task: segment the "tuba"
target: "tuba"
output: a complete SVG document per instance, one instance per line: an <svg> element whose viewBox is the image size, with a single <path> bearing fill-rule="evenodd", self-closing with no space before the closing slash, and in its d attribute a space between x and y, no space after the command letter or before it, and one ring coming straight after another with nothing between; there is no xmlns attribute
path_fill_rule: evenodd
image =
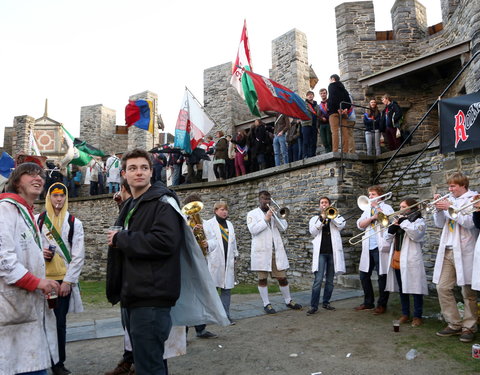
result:
<svg viewBox="0 0 480 375"><path fill-rule="evenodd" d="M203 203L199 201L193 201L183 206L182 211L183 214L189 217L188 223L192 228L194 236L197 242L201 249L204 256L206 256L208 247L203 245L203 243L206 239L205 232L204 234L203 228L194 228L198 224L202 225L202 220L199 213L204 207Z"/></svg>

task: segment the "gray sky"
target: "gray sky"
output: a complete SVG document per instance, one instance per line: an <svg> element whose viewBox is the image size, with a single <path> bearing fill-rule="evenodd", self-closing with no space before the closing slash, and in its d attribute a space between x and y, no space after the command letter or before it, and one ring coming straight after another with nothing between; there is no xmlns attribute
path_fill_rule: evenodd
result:
<svg viewBox="0 0 480 375"><path fill-rule="evenodd" d="M117 111L117 124L124 124L124 109L130 95L149 90L159 94L159 111L169 132L173 131L186 85L198 99L203 102L203 69L235 60L244 18L247 22L253 70L266 77L271 66L271 41L295 27L307 35L309 59L320 80L316 88L328 85L328 76L338 72L335 17L334 7L346 1L336 0L326 1L246 0L235 2L211 0L198 1L122 0L1 0L0 5L0 103L0 144L3 144L3 128L12 125L14 116L29 115L37 118L43 115L45 97L49 103L48 116L64 124L74 136L79 136L80 106L102 104ZM391 29L390 10L395 0L374 0L377 31ZM440 0L419 0L426 6L429 25L441 22Z"/></svg>

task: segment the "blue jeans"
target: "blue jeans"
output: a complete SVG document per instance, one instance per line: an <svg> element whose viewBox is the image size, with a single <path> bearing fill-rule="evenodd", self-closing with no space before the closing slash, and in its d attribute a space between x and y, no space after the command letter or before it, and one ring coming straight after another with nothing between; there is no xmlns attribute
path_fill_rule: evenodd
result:
<svg viewBox="0 0 480 375"><path fill-rule="evenodd" d="M316 129L312 126L302 126L303 148L303 158L307 158L315 156L316 152L316 138L317 134Z"/></svg>
<svg viewBox="0 0 480 375"><path fill-rule="evenodd" d="M109 193L114 193L119 191L119 183L111 182L109 182L108 185L109 189Z"/></svg>
<svg viewBox="0 0 480 375"><path fill-rule="evenodd" d="M130 336L135 362L136 375L166 375L166 370L163 358L164 352L164 344L168 337L172 326L169 307L164 308L160 307L139 307L135 308L127 308L127 323L126 321L127 330Z"/></svg>
<svg viewBox="0 0 480 375"><path fill-rule="evenodd" d="M379 252L378 247L374 249L369 251L369 268L368 272L364 272L360 271L360 279L364 293L364 305L368 307L374 307L375 305L373 285L372 286L371 276L374 269L379 273ZM389 292L385 291L387 274L378 275L379 298L377 302L377 306L386 307L388 302Z"/></svg>
<svg viewBox="0 0 480 375"><path fill-rule="evenodd" d="M218 288L216 289L220 289L220 298L225 311L228 318L231 320L230 315L230 309L231 293L231 289L226 289Z"/></svg>
<svg viewBox="0 0 480 375"><path fill-rule="evenodd" d="M282 164L287 164L289 163L289 159L287 149L286 138L285 134L284 134L280 136L276 135L273 140L273 145L275 162L275 166L278 166ZM282 157L283 159L283 163L281 162Z"/></svg>
<svg viewBox="0 0 480 375"><path fill-rule="evenodd" d="M402 309L402 315L410 316L410 294L404 294L402 291L402 285L401 274L400 270L395 270L395 274L397 282L399 286L399 291ZM413 317L421 318L423 313L423 294L412 294L413 297L414 307Z"/></svg>
<svg viewBox="0 0 480 375"><path fill-rule="evenodd" d="M325 284L323 296L323 304L328 304L332 295L333 290L334 286L333 281L334 275L334 271L333 254L319 254L319 258L318 271L314 272L315 277L314 282L312 288L311 303L311 307L318 309L321 287L324 275L325 275Z"/></svg>
<svg viewBox="0 0 480 375"><path fill-rule="evenodd" d="M181 164L177 164L173 165L172 181L172 185L175 186L176 186L180 185L180 181L182 166Z"/></svg>
<svg viewBox="0 0 480 375"><path fill-rule="evenodd" d="M298 140L293 141L293 142L288 144L288 158L289 162L294 162L298 160L300 160L299 157L299 147Z"/></svg>

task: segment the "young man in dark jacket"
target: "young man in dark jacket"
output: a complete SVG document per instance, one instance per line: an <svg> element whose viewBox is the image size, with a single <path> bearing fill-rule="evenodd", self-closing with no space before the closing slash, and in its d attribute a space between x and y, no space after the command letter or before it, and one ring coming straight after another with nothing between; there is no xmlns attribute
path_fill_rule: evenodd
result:
<svg viewBox="0 0 480 375"><path fill-rule="evenodd" d="M171 205L159 199L165 195L176 196L160 182L151 185L152 165L148 153L140 149L135 149L126 153L122 159L122 175L127 181L133 197L126 201L116 222L124 230L108 232L109 250L107 272L107 298L114 304L120 301L122 307L126 309L127 317L126 325L132 342L137 374L166 374L165 365L163 360L164 344L168 337L172 324L170 313L180 294L181 275L180 270L180 250L184 236L182 219Z"/></svg>
<svg viewBox="0 0 480 375"><path fill-rule="evenodd" d="M397 150L400 146L402 141L400 137L397 138L397 130L400 126L400 122L403 114L401 109L396 101L393 101L389 94L384 94L382 98L382 103L386 106L382 112L381 121L381 131L385 132L385 137L387 141L389 149L390 151Z"/></svg>

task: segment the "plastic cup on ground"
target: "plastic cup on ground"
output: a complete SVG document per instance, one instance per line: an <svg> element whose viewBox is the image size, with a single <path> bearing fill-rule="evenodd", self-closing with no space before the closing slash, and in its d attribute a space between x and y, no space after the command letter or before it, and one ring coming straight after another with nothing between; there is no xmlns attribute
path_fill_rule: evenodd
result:
<svg viewBox="0 0 480 375"><path fill-rule="evenodd" d="M393 331L395 332L399 332L400 325L400 321L398 320L393 320Z"/></svg>

